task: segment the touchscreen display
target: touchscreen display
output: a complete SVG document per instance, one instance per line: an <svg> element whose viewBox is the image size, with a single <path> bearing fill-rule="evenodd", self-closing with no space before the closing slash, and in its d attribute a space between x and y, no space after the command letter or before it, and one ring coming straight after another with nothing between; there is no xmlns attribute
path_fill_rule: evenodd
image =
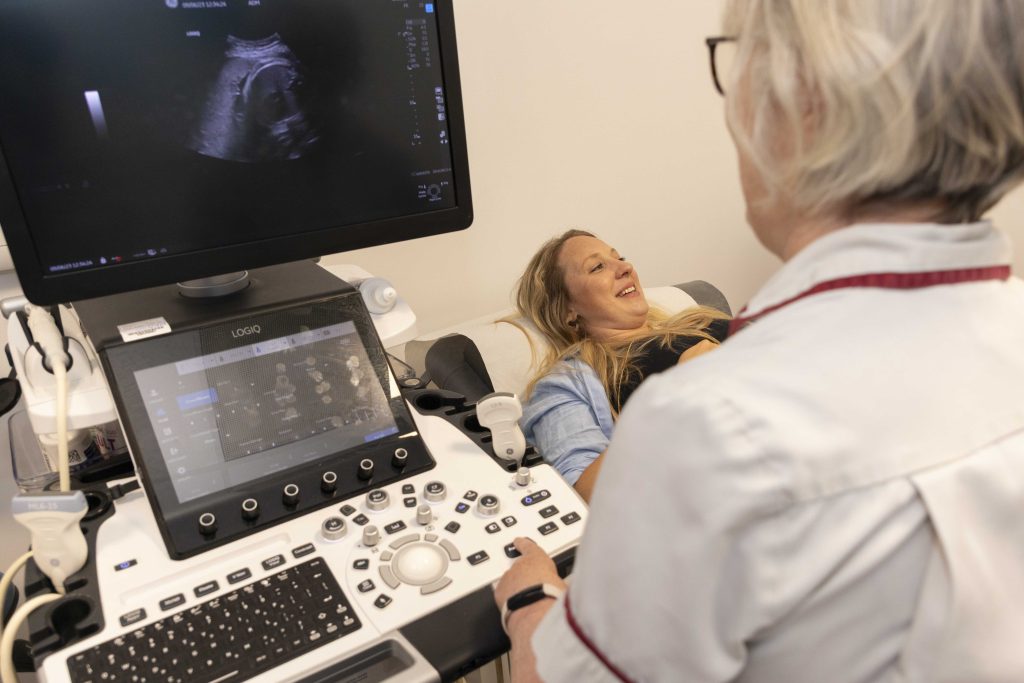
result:
<svg viewBox="0 0 1024 683"><path fill-rule="evenodd" d="M342 322L134 371L142 400L180 504L399 432L384 389L353 322Z"/></svg>

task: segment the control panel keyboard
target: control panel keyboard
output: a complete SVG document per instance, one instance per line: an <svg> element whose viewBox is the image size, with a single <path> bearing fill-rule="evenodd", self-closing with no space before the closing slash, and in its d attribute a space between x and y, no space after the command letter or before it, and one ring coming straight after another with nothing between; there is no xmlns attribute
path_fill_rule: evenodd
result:
<svg viewBox="0 0 1024 683"><path fill-rule="evenodd" d="M72 681L76 683L210 683L221 680L243 680L272 668L359 629L361 625L337 582L320 557L282 570L270 576L102 643L69 659L68 666Z"/></svg>

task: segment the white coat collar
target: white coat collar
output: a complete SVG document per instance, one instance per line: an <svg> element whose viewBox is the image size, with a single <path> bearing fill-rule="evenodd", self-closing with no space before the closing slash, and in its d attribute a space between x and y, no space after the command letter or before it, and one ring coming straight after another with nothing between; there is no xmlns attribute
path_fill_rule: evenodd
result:
<svg viewBox="0 0 1024 683"><path fill-rule="evenodd" d="M1010 240L987 220L969 224L857 224L839 229L815 240L783 265L754 296L742 312L750 317L799 295L820 283L839 278L874 273L909 273L1008 265L1013 257Z"/></svg>

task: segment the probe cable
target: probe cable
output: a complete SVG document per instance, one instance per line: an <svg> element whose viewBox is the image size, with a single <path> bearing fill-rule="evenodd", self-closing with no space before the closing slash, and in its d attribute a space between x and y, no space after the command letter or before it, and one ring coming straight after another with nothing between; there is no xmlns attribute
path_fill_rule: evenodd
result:
<svg viewBox="0 0 1024 683"><path fill-rule="evenodd" d="M44 353L54 377L57 389L56 410L59 479L61 492L70 492L70 468L68 448L68 390L67 367L68 357L64 350L63 336L47 309L29 304L28 308L28 324L30 331ZM0 641L0 683L17 683L17 676L13 661L13 649L17 632L30 613L39 607L58 600L64 597L65 589L64 585L56 585L56 592L38 596L29 600L16 610L8 623L3 625ZM16 559L0 581L0 601L5 596L7 588L14 576L33 555L30 551Z"/></svg>

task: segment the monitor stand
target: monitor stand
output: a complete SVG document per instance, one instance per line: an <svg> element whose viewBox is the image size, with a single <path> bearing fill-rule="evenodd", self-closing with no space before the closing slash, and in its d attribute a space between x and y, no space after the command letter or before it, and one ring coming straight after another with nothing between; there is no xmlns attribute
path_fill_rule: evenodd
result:
<svg viewBox="0 0 1024 683"><path fill-rule="evenodd" d="M224 296L245 289L250 283L248 271L239 271L203 278L184 281L177 283L179 293L183 296L191 298L202 298Z"/></svg>

